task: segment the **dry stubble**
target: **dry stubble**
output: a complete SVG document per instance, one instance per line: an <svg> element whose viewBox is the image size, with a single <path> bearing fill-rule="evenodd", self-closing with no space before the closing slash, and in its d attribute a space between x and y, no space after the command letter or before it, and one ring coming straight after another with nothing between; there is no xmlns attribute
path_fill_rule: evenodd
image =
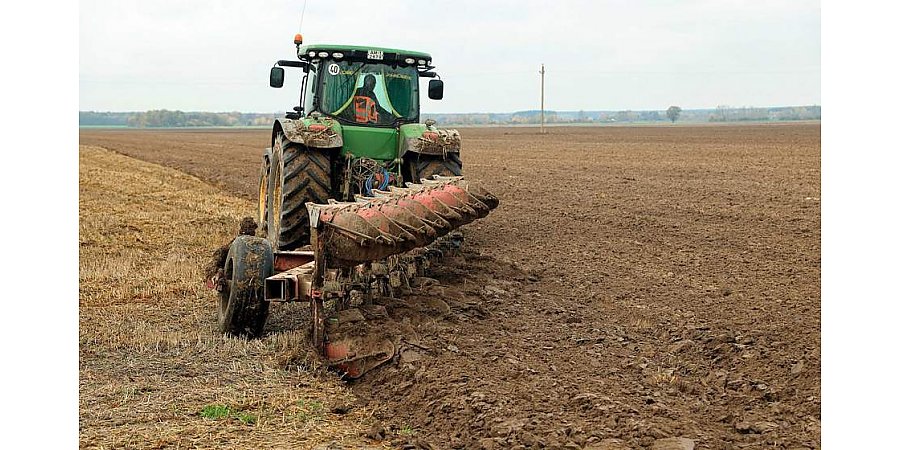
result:
<svg viewBox="0 0 900 450"><path fill-rule="evenodd" d="M270 327L265 338L253 341L224 337L216 331L215 295L202 286L202 268L212 251L235 235L240 218L252 211L252 203L228 196L192 176L95 147L81 146L80 151L80 295L79 304L80 366L80 446L90 448L230 447L245 448L307 448L334 441L355 445L361 429L369 423L370 411L359 405L343 416L330 411L337 405L355 404L355 397L335 378L319 373L313 358L309 358L298 305L273 309L273 323L286 325ZM228 413L219 419L205 418L200 413L211 404L228 406Z"/></svg>

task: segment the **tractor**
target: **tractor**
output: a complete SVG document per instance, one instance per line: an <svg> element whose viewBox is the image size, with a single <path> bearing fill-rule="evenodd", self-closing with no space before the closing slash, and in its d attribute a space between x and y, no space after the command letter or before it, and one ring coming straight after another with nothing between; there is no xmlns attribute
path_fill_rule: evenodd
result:
<svg viewBox="0 0 900 450"><path fill-rule="evenodd" d="M281 89L286 67L303 70L299 104L273 123L270 145L264 152L260 171L257 228L243 224L241 234L221 250L215 275L208 275L207 285L219 291L219 329L226 334L255 337L262 333L271 302L308 302L310 306L310 341L317 351L350 379L392 358L396 349L390 338L378 338L374 342L361 342L361 325L373 309L373 301L383 296L394 297L396 289L410 286L410 280L425 274L445 252L460 246L458 227L487 215L500 201L484 189L462 177L459 132L438 127L430 120L420 123L419 78L429 78L428 97L439 101L443 96L443 83L435 74L430 54L396 49L340 45L304 45L299 34L294 39L298 60L278 60L270 70L269 85Z"/></svg>
<svg viewBox="0 0 900 450"><path fill-rule="evenodd" d="M437 101L443 97L443 83L433 70L432 59L428 53L385 48L338 45L302 45L302 35L295 36L298 61L279 60L270 71L270 86L280 88L284 82L284 66L303 70L299 105L274 123L270 149L264 154L259 181L259 223L265 236L277 250L291 250L310 243L309 219L304 206L306 202L324 203L329 199L353 201L355 195L370 196L372 189L385 189L433 176L461 176L460 135L456 130L437 129L433 121L420 122L419 78L429 78L428 97Z"/></svg>

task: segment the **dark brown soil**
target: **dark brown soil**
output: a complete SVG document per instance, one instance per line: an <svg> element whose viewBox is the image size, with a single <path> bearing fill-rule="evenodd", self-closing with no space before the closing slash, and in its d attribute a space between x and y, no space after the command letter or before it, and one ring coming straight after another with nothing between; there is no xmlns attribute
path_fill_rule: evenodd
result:
<svg viewBox="0 0 900 450"><path fill-rule="evenodd" d="M489 217L466 227L466 253L446 261L436 284L387 307L394 317L408 317L400 360L353 383L356 394L373 407L385 426L411 430L409 434L438 447L581 447L618 441L626 448L650 447L659 438L682 437L694 440L698 448L783 448L820 446L820 124L782 125L552 128L543 136L527 128L462 129L464 173L498 195L502 204ZM81 143L106 147L132 156L180 168L250 199L255 195L258 158L268 139L268 131L81 131Z"/></svg>

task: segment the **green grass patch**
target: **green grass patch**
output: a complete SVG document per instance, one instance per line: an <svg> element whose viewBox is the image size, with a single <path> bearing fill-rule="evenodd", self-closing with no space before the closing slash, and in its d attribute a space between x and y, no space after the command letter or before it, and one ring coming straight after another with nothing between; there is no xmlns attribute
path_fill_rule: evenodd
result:
<svg viewBox="0 0 900 450"><path fill-rule="evenodd" d="M208 405L201 410L200 416L204 418L213 420L228 419L235 419L245 424L250 425L256 424L258 419L256 415L242 411L235 411L226 405L215 404L211 405Z"/></svg>
<svg viewBox="0 0 900 450"><path fill-rule="evenodd" d="M299 400L298 405L299 411L295 414L296 418L303 422L306 422L323 420L324 410L324 405L319 401L311 401Z"/></svg>
<svg viewBox="0 0 900 450"><path fill-rule="evenodd" d="M255 415L249 413L241 412L242 413L238 413L235 417L239 420L245 424L250 425L256 424L257 418Z"/></svg>
<svg viewBox="0 0 900 450"><path fill-rule="evenodd" d="M219 405L215 404L213 405L208 405L200 412L200 416L204 418L216 420L230 417L232 413L230 408L225 405Z"/></svg>

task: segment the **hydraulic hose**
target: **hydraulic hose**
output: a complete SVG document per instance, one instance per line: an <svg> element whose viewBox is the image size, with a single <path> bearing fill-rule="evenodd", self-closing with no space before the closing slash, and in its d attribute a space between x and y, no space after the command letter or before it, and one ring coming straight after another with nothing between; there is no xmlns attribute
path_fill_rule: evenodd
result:
<svg viewBox="0 0 900 450"><path fill-rule="evenodd" d="M380 190L385 190L388 188L390 180L390 173L385 167L382 171L383 179L378 188ZM364 187L365 189L364 196L371 196L373 188L374 175L370 175L365 181Z"/></svg>

